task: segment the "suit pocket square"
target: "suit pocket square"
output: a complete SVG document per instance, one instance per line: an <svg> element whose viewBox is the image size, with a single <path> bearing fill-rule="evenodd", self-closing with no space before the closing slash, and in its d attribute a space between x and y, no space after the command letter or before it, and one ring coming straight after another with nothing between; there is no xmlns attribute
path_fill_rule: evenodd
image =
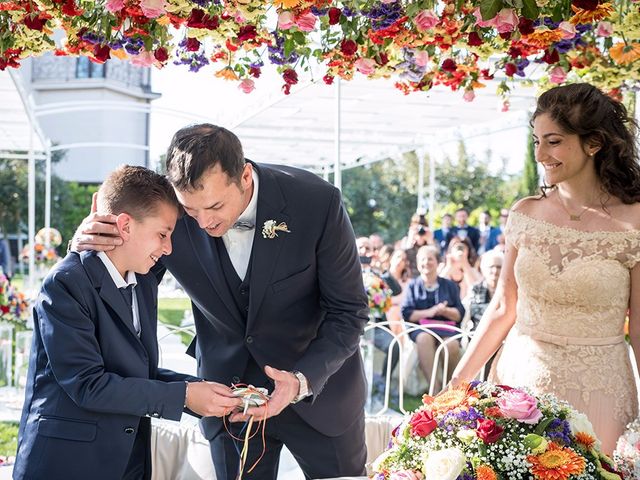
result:
<svg viewBox="0 0 640 480"><path fill-rule="evenodd" d="M68 440L89 442L95 439L97 431L97 427L96 423L56 417L41 416L38 422L38 434L42 436Z"/></svg>

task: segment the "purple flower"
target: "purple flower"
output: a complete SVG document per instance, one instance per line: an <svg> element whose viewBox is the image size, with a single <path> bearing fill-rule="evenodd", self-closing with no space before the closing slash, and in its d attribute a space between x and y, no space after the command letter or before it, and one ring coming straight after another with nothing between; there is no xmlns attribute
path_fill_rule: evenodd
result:
<svg viewBox="0 0 640 480"><path fill-rule="evenodd" d="M571 431L569 423L565 420L559 419L553 419L549 424L545 431L547 437L551 440L557 443L564 445L570 445L571 441L570 434L571 436Z"/></svg>
<svg viewBox="0 0 640 480"><path fill-rule="evenodd" d="M379 30L390 26L402 16L403 12L402 6L399 1L387 4L381 3L371 8L370 10L361 12L366 16L371 19L371 25L373 30Z"/></svg>

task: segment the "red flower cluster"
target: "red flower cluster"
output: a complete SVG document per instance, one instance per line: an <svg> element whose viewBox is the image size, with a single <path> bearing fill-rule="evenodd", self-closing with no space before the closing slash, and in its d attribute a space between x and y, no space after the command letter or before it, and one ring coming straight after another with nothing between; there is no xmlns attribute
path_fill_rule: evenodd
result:
<svg viewBox="0 0 640 480"><path fill-rule="evenodd" d="M207 29L208 30L214 30L218 28L219 24L219 19L217 15L211 16L207 14L202 10L200 9L193 9L190 15L187 20L187 27Z"/></svg>
<svg viewBox="0 0 640 480"><path fill-rule="evenodd" d="M434 418L432 413L428 411L424 410L420 410L413 415L410 421L411 431L413 435L420 437L425 437L432 433L437 427L437 422Z"/></svg>
<svg viewBox="0 0 640 480"><path fill-rule="evenodd" d="M499 440L502 435L504 428L497 424L494 420L488 419L478 420L478 426L476 430L477 436L486 444L494 443Z"/></svg>
<svg viewBox="0 0 640 480"><path fill-rule="evenodd" d="M298 83L298 76L296 71L288 67L282 74L283 79L285 83L282 88L285 95L289 95L290 93L291 86Z"/></svg>

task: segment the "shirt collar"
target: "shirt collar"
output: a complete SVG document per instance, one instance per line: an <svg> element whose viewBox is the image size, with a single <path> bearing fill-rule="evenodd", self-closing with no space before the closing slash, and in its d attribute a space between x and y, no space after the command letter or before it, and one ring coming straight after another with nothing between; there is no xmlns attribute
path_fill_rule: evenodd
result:
<svg viewBox="0 0 640 480"><path fill-rule="evenodd" d="M137 282L136 275L134 271L128 271L126 275L126 281L122 276L117 269L111 260L105 252L97 252L97 257L102 261L111 277L117 288L124 288L130 285L136 286Z"/></svg>
<svg viewBox="0 0 640 480"><path fill-rule="evenodd" d="M256 170L252 169L253 188L252 197L249 203L238 219L238 221L248 222L255 225L257 216L257 203L259 184L259 179Z"/></svg>

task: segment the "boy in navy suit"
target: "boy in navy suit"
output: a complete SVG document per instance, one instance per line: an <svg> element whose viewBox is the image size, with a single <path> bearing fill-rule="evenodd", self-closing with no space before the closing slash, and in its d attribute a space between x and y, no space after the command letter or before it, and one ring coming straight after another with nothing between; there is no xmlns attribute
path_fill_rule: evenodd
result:
<svg viewBox="0 0 640 480"><path fill-rule="evenodd" d="M171 254L171 236L178 217L179 207L172 185L163 177L143 167L122 166L109 176L97 194L97 211L118 216L116 224L124 243L110 252L71 252L46 277L34 309L34 331L25 400L20 427L14 479L50 479L80 480L147 479L151 478L150 433L150 417L179 420L185 407L202 416L222 416L242 404L228 387L158 367L157 324L157 279L149 272L162 256Z"/></svg>

